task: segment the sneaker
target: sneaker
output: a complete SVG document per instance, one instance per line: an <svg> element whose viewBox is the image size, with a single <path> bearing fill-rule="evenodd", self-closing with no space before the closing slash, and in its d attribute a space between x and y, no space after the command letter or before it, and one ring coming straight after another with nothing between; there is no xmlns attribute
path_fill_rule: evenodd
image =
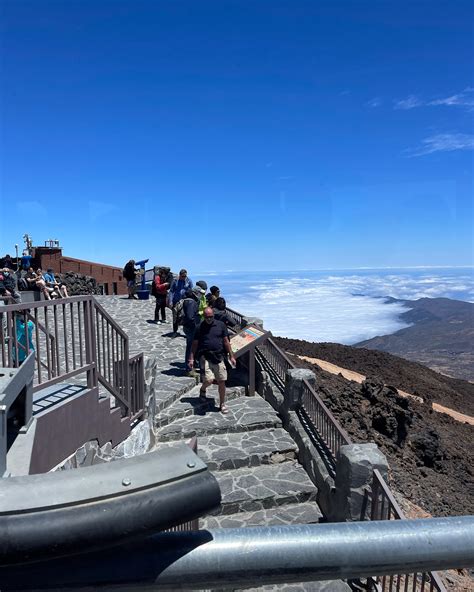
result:
<svg viewBox="0 0 474 592"><path fill-rule="evenodd" d="M196 378L200 375L194 369L189 371L188 371L186 375L189 377Z"/></svg>

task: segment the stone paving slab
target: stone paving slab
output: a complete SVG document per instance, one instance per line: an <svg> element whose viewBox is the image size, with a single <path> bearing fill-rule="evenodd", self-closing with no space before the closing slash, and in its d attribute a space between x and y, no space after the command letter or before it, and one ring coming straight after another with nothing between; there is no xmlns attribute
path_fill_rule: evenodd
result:
<svg viewBox="0 0 474 592"><path fill-rule="evenodd" d="M177 337L172 337L172 322L157 325L153 323L155 302L154 297L147 301L131 300L124 296L95 296L97 301L120 326L128 334L130 357L143 352L146 358L153 358L156 368L155 387L157 410L164 409L196 384L196 380L185 375L185 337L182 333ZM167 309L167 317L171 322L171 311Z"/></svg>
<svg viewBox="0 0 474 592"><path fill-rule="evenodd" d="M217 385L211 385L207 390L207 402L203 403L199 398L200 388L200 384L185 392L184 396L177 396L170 406L160 413L155 422L156 427L162 427L185 417L192 415L197 415L201 416L210 411L214 411L219 400ZM245 387L231 387L226 389L226 402L245 396Z"/></svg>
<svg viewBox="0 0 474 592"><path fill-rule="evenodd" d="M236 528L258 526L273 526L299 524L307 524L318 523L322 517L322 515L316 502L306 502L308 503L292 504L280 506L276 508L264 509L252 512L242 512L230 515L207 516L200 519L199 524L201 529Z"/></svg>
<svg viewBox="0 0 474 592"><path fill-rule="evenodd" d="M317 490L302 467L297 462L288 462L277 465L264 465L254 468L245 468L214 473L220 487L222 496L222 502L219 509L211 513L212 515L229 514L262 510L286 504L293 504L312 501L316 502Z"/></svg>
<svg viewBox="0 0 474 592"><path fill-rule="evenodd" d="M270 429L240 433L221 434L198 438L198 455L207 465L211 471L237 469L244 467L253 467L265 464L276 464L295 459L297 448L296 444L283 428Z"/></svg>
<svg viewBox="0 0 474 592"><path fill-rule="evenodd" d="M197 435L198 437L221 433L241 432L265 429L275 427L281 427L281 421L271 406L260 397L242 397L228 402L229 413L225 415L221 414L217 408L203 411L204 415L184 417L179 421L163 427L158 430L158 440L165 441L184 439Z"/></svg>

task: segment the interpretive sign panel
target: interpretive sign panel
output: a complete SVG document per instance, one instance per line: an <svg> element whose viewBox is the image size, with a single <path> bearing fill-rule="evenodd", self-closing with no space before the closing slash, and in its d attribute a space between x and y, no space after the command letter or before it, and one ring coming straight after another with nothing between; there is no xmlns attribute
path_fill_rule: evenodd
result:
<svg viewBox="0 0 474 592"><path fill-rule="evenodd" d="M269 332L262 329L254 325L249 325L235 335L231 337L230 342L233 353L237 357L246 351L252 346L256 346L263 338L268 336Z"/></svg>

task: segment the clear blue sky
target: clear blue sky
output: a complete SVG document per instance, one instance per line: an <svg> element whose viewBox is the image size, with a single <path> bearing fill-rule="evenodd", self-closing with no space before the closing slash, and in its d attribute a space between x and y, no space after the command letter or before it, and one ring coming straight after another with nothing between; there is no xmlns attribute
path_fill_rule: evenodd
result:
<svg viewBox="0 0 474 592"><path fill-rule="evenodd" d="M31 234L36 245L58 237L66 255L121 265L130 257L199 270L291 269L473 264L473 189L474 109L473 42L474 2L338 1L123 1L63 2L4 0L1 4L1 209L0 251L12 253L25 231Z"/></svg>

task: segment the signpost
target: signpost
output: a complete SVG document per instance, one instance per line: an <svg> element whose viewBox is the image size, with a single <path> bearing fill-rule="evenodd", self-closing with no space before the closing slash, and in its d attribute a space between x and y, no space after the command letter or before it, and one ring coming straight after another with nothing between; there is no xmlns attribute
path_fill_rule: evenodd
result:
<svg viewBox="0 0 474 592"><path fill-rule="evenodd" d="M271 333L256 325L251 324L246 327L230 338L230 343L233 354L236 359L249 352L249 395L253 396L255 393L255 347L263 344L266 339L270 337Z"/></svg>

